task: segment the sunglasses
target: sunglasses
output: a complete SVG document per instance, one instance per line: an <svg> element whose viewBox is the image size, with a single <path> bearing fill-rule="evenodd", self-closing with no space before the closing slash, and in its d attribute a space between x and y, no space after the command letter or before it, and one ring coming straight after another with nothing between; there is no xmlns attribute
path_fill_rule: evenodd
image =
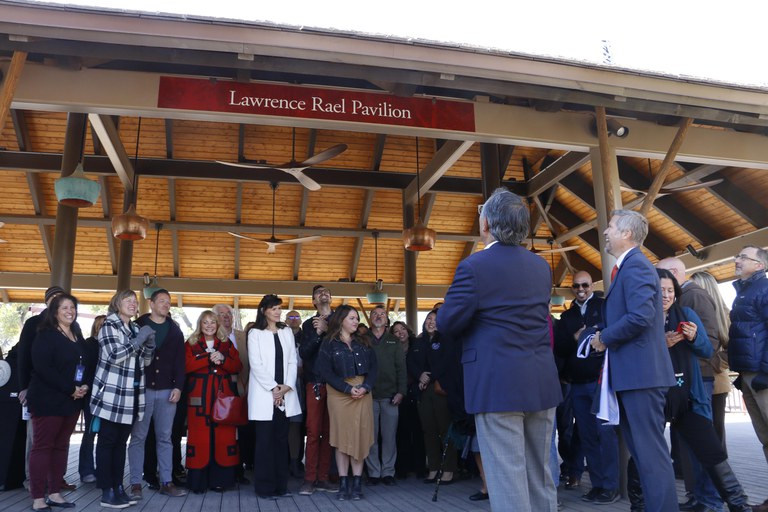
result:
<svg viewBox="0 0 768 512"><path fill-rule="evenodd" d="M573 283L572 286L573 289L580 289L578 288L588 289L591 285L588 283Z"/></svg>
<svg viewBox="0 0 768 512"><path fill-rule="evenodd" d="M300 316L296 315L288 315L287 318L291 320L296 320L301 318Z"/></svg>

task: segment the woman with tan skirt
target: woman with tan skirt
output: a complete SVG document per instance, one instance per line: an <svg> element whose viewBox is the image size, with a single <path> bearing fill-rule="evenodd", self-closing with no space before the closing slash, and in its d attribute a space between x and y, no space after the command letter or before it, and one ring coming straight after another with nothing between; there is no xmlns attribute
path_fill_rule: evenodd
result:
<svg viewBox="0 0 768 512"><path fill-rule="evenodd" d="M358 500L362 498L362 474L364 461L373 443L373 416L371 390L377 374L377 360L367 337L359 337L356 333L360 318L356 309L344 304L335 311L329 320L328 331L318 354L317 369L323 380L327 383L328 403L330 422L330 445L336 448L336 461L340 478L340 489L336 499L343 500L349 499ZM352 481L347 477L350 464L352 468Z"/></svg>

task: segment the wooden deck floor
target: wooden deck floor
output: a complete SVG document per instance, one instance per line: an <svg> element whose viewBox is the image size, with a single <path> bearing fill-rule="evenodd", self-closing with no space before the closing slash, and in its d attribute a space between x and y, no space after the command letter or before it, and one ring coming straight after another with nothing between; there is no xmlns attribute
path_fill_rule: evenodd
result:
<svg viewBox="0 0 768 512"><path fill-rule="evenodd" d="M467 498L479 489L480 479L463 481L441 488L436 502L431 501L435 485L427 485L413 477L399 481L396 487L364 487L365 499L357 502L338 502L333 494L317 493L309 497L296 494L300 483L297 479L288 485L294 496L277 500L261 500L256 497L251 486L220 493L209 492L204 495L189 495L183 498L169 498L144 488L144 500L126 510L133 512L203 512L213 511L236 512L274 511L287 512L334 512L355 511L410 512L414 511L435 512L470 512L491 510L488 502L471 502ZM727 437L731 464L753 503L759 503L768 498L768 469L760 445L746 416L741 414L728 414ZM629 503L625 498L612 505L598 506L582 502L580 496L589 489L588 478L585 473L581 491L559 489L558 493L566 511L590 511L615 512L629 510ZM100 491L92 484L81 484L77 489L66 494L67 499L76 503L76 511L94 512L106 510L99 507ZM21 489L0 493L0 511L16 512L30 510L31 501L27 492ZM72 455L67 476L69 483L78 481L76 457ZM677 481L679 494L682 502L683 491L682 482ZM75 455L77 445L73 442L72 450Z"/></svg>

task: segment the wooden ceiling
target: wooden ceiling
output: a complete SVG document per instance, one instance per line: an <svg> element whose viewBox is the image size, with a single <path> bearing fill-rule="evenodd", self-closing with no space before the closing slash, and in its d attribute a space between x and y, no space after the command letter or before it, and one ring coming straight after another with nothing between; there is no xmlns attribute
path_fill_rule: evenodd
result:
<svg viewBox="0 0 768 512"><path fill-rule="evenodd" d="M129 76L154 73L388 92L400 96L432 97L474 102L484 108L530 116L533 122L501 118L500 122L519 123L525 138L478 134L462 147L456 134L383 127L338 126L306 119L213 119L93 103L89 106L28 100L30 86L22 81L0 135L0 239L0 285L3 301L38 301L50 278L57 203L52 185L61 172L69 112L97 115L112 122L138 177L137 211L152 222L147 239L133 244L133 268L136 287L143 272L154 273L156 223L160 223L157 276L180 304L202 306L223 302L254 308L264 293L279 293L295 308L312 309L307 296L316 282L328 283L338 298L356 303L378 276L393 299L389 307L403 309L404 257L402 242L404 190L448 149L460 155L421 198L421 218L439 234L435 250L418 254L416 267L420 309L428 309L442 296L460 260L480 248L476 213L490 169L498 168L502 183L529 199L533 213L534 249L547 249L550 237L560 246L578 245L577 251L544 257L553 264L555 284L567 295L573 269L584 269L601 281L601 260L592 167L597 138L578 132L586 144L568 142L575 127L567 123L547 141L538 136L539 124L555 126L559 119L589 120L595 106L606 106L609 115L632 127L627 143L615 140L620 180L629 187L646 190L659 169L679 115L693 117L695 133L665 182L681 184L720 178L724 181L710 188L659 197L649 215L651 230L644 249L652 260L685 252L689 244L706 254L701 262L686 254L688 267L708 268L719 280L733 278L733 265L724 258L746 242L767 246L768 158L761 160L768 122L762 112L765 92L654 77L626 78L631 73L529 59L531 66L548 65L602 79L604 91L615 81L632 80L638 92L623 86L624 97L608 93L531 72L529 79L505 75L488 59L507 59L512 70L522 58L433 44L417 44L342 34L204 20L204 29L267 35L258 48L249 40L253 53L232 51L221 38L190 49L180 32L200 28L203 21L24 4L0 0L9 21L0 21L0 70L7 73L9 60L16 50L28 53L22 77L31 72L119 72ZM79 210L74 267L76 294L85 302L106 303L116 283L119 247L110 234L110 217L124 210L124 187L102 142L88 124L84 149L85 173L103 187L98 204ZM307 171L323 188L310 192L280 171L233 169L215 161L265 161L275 163L305 158L341 142L349 148L339 156ZM268 255L264 244L233 238L228 230L266 239L271 235L273 181L278 181L275 222L278 239L321 234L322 240L297 246L285 245ZM400 45L409 50L436 51L465 74L440 74L433 64L380 57L381 50ZM311 37L333 40L345 47L336 54L289 46L283 38ZM366 57L349 58L349 45L369 46ZM380 231L377 272L374 263L373 230ZM171 35L146 24L148 19L174 29ZM632 204L643 196L623 191L622 202ZM650 79L666 85L664 90L647 86ZM714 89L699 98L702 87ZM55 85L65 91L69 82Z"/></svg>

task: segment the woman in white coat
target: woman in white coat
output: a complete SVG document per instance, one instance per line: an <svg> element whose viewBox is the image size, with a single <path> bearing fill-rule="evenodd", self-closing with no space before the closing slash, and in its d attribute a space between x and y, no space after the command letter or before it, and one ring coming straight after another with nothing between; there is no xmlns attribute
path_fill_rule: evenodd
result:
<svg viewBox="0 0 768 512"><path fill-rule="evenodd" d="M289 472L288 418L302 413L296 389L297 367L297 354L292 330L280 321L282 313L280 297L270 294L263 297L259 305L255 324L248 332L248 358L250 365L248 393L248 418L255 421L255 453L254 480L255 492L260 498L269 499L291 495L287 488Z"/></svg>

